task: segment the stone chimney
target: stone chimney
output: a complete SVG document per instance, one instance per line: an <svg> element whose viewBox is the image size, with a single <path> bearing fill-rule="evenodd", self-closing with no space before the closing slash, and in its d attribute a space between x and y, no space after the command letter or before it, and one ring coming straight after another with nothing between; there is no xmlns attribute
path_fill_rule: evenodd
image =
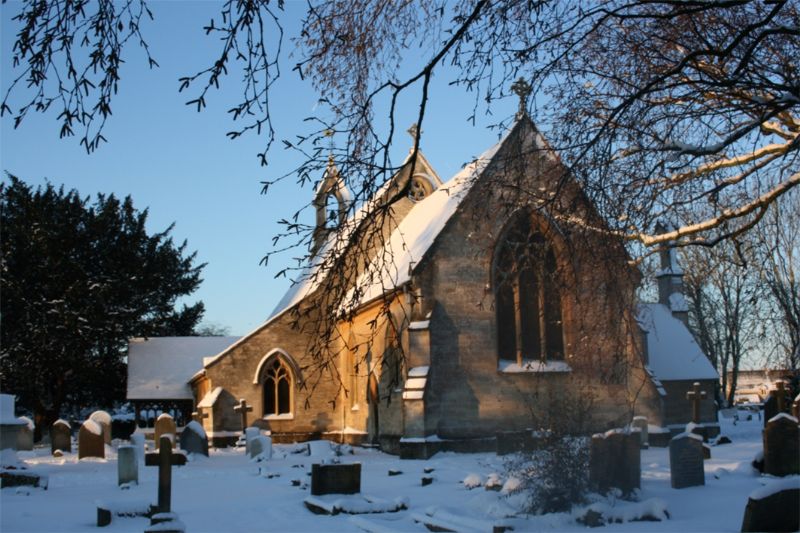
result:
<svg viewBox="0 0 800 533"><path fill-rule="evenodd" d="M677 261L676 250L671 242L661 245L659 252L660 267L656 274L658 286L658 302L670 309L673 316L688 326L688 304L685 297L683 277L683 272ZM671 224L658 222L655 229L657 234L662 234L674 230Z"/></svg>

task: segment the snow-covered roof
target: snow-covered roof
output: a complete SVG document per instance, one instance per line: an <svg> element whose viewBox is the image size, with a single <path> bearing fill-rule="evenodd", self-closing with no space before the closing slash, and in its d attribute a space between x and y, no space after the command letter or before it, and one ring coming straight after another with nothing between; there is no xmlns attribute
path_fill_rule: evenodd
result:
<svg viewBox="0 0 800 533"><path fill-rule="evenodd" d="M656 303L644 303L639 305L637 320L647 334L648 365L655 377L661 381L719 379L717 373L685 324L673 316L669 309L664 305Z"/></svg>
<svg viewBox="0 0 800 533"><path fill-rule="evenodd" d="M127 398L132 400L137 399L192 399L192 392L188 383L190 379L203 365L203 358L215 355L237 341L240 337L157 337L146 339L133 339L129 342L128 359L128 379Z"/></svg>
<svg viewBox="0 0 800 533"><path fill-rule="evenodd" d="M496 144L488 149L449 180L443 183L430 195L415 204L395 229L384 247L384 251L375 253L379 260L373 261L357 280L356 285L343 300L347 303L352 302L353 291L359 290L359 297L355 303L358 307L382 295L384 291L396 289L409 281L413 265L418 265L472 186L511 134L523 121L517 121ZM265 322L215 357L203 363L207 367L315 292L325 279L324 265L330 264L330 257L345 252L350 244L351 235L364 219L372 213L376 202L380 202L394 184L393 179L386 182L368 202L358 208L352 216L347 219L338 232L331 234L326 242L303 269L295 283L289 288ZM551 155L551 149L526 116L532 143ZM430 166L422 156L423 164ZM390 256L393 261L385 261Z"/></svg>

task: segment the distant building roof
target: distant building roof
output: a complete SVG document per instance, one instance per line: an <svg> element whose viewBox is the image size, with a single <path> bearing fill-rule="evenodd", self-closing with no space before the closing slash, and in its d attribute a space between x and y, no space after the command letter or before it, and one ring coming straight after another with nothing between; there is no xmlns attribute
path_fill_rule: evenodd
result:
<svg viewBox="0 0 800 533"><path fill-rule="evenodd" d="M128 400L153 399L193 399L192 390L188 383L192 376L203 367L203 358L216 355L238 340L240 337L155 337L147 339L133 339L129 342L128 359L128 375L127 396Z"/></svg>
<svg viewBox="0 0 800 533"><path fill-rule="evenodd" d="M685 324L673 316L669 309L664 305L656 303L645 303L639 305L637 320L647 334L648 366L658 380L662 381L719 379L719 376Z"/></svg>

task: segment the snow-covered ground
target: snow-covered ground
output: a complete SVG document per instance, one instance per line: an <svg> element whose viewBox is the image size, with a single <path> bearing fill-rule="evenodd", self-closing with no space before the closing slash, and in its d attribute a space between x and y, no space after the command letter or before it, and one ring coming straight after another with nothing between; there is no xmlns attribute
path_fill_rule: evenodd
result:
<svg viewBox="0 0 800 533"><path fill-rule="evenodd" d="M403 460L374 450L357 448L339 458L343 463L358 462L362 463L362 494L378 502L406 501L408 509L393 513L329 516L312 514L302 503L309 495L311 463L332 459L320 446L313 446L314 456L292 453L297 446L275 445L272 459L259 463L248 460L242 449L213 450L209 458L193 457L186 466L173 469L172 509L190 532L261 531L428 531L415 518L428 515L464 530L489 531L496 522L513 526L515 531L550 530L569 531L586 530L585 526L575 521L576 512L532 517L514 514L515 496L484 489L487 479L497 477L506 482L505 458L490 454L468 454L440 453L428 460ZM642 451L642 488L638 503L604 498L601 503L612 508L617 516L633 516L644 510L666 510L671 518L661 522L629 522L605 526L608 531L739 531L748 494L775 479L758 475L749 464L761 447L761 421L757 419L733 425L731 419L721 419L722 431L734 442L712 448L712 459L705 462L705 486L674 490L670 486L668 449L652 448ZM51 458L48 449L38 448L32 452L18 452L18 457L29 469L49 475L49 489L7 488L0 491L0 530L5 533L22 531L53 532L96 531L96 501L114 502L157 501L157 468L139 465L139 484L123 490L117 486L117 461L113 452L104 460L77 460L77 454L67 454L62 458ZM142 531L150 524L146 518L115 518L105 531ZM328 501L340 499L345 507L356 505L351 497L327 496ZM425 487L420 483L423 476L433 476L433 482ZM403 472L390 476L390 470Z"/></svg>

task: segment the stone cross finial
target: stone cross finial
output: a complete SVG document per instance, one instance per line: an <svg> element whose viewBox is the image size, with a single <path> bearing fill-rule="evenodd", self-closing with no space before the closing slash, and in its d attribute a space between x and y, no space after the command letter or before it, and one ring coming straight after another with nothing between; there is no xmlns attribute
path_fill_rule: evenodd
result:
<svg viewBox="0 0 800 533"><path fill-rule="evenodd" d="M159 452L145 454L145 466L158 466L159 471L158 490L158 513L167 513L171 511L171 469L173 465L180 466L186 464L186 456L182 454L172 454L172 443L169 436L163 435L160 440L159 447Z"/></svg>
<svg viewBox="0 0 800 533"><path fill-rule="evenodd" d="M530 84L522 77L520 77L511 85L511 89L519 98L519 107L516 116L517 119L522 118L526 113L527 100L532 88Z"/></svg>
<svg viewBox="0 0 800 533"><path fill-rule="evenodd" d="M423 131L418 128L418 123L414 123L408 128L407 132L412 138L415 142L419 134L421 136L422 132Z"/></svg>
<svg viewBox="0 0 800 533"><path fill-rule="evenodd" d="M235 411L240 413L242 420L242 430L248 427L247 424L247 413L253 411L252 406L248 406L245 399L240 399L238 405L234 407Z"/></svg>
<svg viewBox="0 0 800 533"><path fill-rule="evenodd" d="M700 401L707 398L707 393L701 390L701 386L699 382L693 382L693 390L686 392L686 399L692 401L692 422L696 424L700 423Z"/></svg>

